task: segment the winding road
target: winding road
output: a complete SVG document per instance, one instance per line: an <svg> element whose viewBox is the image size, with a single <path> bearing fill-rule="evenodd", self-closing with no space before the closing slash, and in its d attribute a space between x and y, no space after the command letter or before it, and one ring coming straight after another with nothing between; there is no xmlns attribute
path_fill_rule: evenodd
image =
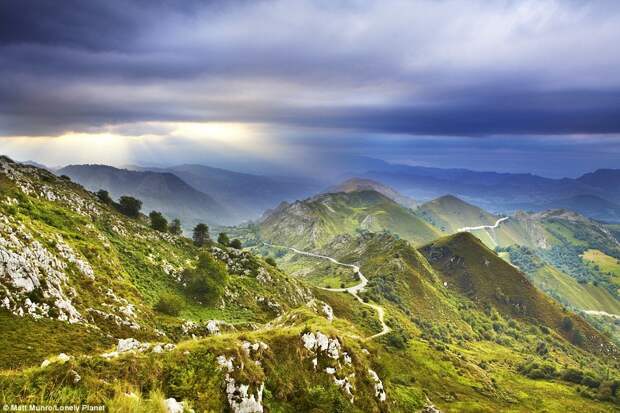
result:
<svg viewBox="0 0 620 413"><path fill-rule="evenodd" d="M494 225L484 225L472 227L467 227L460 228L456 231L458 232L466 232L485 229L494 229L498 228L501 223L509 219L509 217L503 217L498 219Z"/></svg>
<svg viewBox="0 0 620 413"><path fill-rule="evenodd" d="M368 283L368 279L363 274L358 266L351 264L342 263L331 257L304 251L302 251L292 247L263 243L265 245L270 247L283 248L291 250L295 253L321 259L326 259L337 265L348 267L351 268L359 277L360 281L361 282L351 287L343 288L333 288L317 287L326 291L339 292L347 292L354 296L361 304L372 308L376 311L382 327L382 331L369 337L364 338L364 340L370 340L384 335L390 332L391 328L384 322L385 312L383 307L379 305L366 302L357 294L362 291Z"/></svg>

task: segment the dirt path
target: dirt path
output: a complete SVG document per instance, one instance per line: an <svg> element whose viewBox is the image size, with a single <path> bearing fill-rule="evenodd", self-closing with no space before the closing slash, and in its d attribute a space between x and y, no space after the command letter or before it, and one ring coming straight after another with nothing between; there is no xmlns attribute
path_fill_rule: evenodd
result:
<svg viewBox="0 0 620 413"><path fill-rule="evenodd" d="M363 340L370 340L384 335L390 332L391 328L384 322L385 312L383 307L379 305L365 302L359 297L358 293L362 291L368 283L368 279L363 274L358 266L351 264L342 263L331 257L326 256L304 251L302 251L292 247L264 243L266 246L289 249L295 253L321 259L325 259L330 261L335 264L352 268L355 274L357 274L361 282L349 288L333 288L317 287L326 291L339 292L347 292L354 296L361 304L374 309L377 313L377 315L382 327L382 331L366 338Z"/></svg>
<svg viewBox="0 0 620 413"><path fill-rule="evenodd" d="M498 228L501 223L509 219L509 217L503 217L498 219L494 225L484 225L472 227L466 227L460 228L456 231L459 232L465 232L478 230L489 229L494 229Z"/></svg>

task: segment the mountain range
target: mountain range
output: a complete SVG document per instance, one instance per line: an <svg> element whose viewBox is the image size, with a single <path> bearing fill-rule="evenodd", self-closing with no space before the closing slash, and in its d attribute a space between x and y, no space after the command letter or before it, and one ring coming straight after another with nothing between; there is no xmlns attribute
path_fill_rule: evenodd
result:
<svg viewBox="0 0 620 413"><path fill-rule="evenodd" d="M470 233L444 234L413 212L376 191L367 190L322 194L277 208L258 225L259 236L271 226L274 214L284 214L277 231L265 235L294 234L277 239L304 245L298 229L321 235L323 227L333 230L305 245L316 252L305 252L258 241L241 250L224 240L199 245L184 237L153 229L144 217L129 218L80 185L42 169L0 158L0 281L0 322L3 350L0 360L0 402L32 403L45 399L68 405L82 400L105 405L112 412L141 411L230 411L234 412L293 411L399 412L580 410L604 413L616 409L617 346L582 317L546 295L524 274ZM350 283L351 289L328 289L288 270L295 267L311 274L327 269L324 276ZM465 207L457 198L444 197L433 210L436 218L453 210L452 203ZM571 221L575 216L557 212L554 217ZM308 214L312 225L300 218ZM341 269L332 272L324 264Z"/></svg>

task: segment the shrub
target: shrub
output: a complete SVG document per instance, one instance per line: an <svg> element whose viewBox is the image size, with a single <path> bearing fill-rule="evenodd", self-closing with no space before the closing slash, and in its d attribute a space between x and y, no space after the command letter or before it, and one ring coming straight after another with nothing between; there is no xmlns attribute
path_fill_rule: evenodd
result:
<svg viewBox="0 0 620 413"><path fill-rule="evenodd" d="M553 379L556 375L556 370L554 366L548 363L539 363L534 361L530 361L523 364L518 369L521 374L529 378L534 379Z"/></svg>
<svg viewBox="0 0 620 413"><path fill-rule="evenodd" d="M583 379L583 372L579 370L572 368L568 368L561 373L561 378L562 380L578 384L580 384Z"/></svg>
<svg viewBox="0 0 620 413"><path fill-rule="evenodd" d="M272 258L271 257L267 257L265 260L266 263L274 267L278 266L277 265L276 261Z"/></svg>
<svg viewBox="0 0 620 413"><path fill-rule="evenodd" d="M96 194L96 195L101 202L108 205L112 205L113 203L113 201L110 196L108 191L101 189Z"/></svg>
<svg viewBox="0 0 620 413"><path fill-rule="evenodd" d="M233 239L230 243L230 247L234 248L235 249L242 249L242 244L240 240L238 239Z"/></svg>
<svg viewBox="0 0 620 413"><path fill-rule="evenodd" d="M217 242L220 244L224 246L229 246L230 240L227 234L223 232L220 232L218 236Z"/></svg>
<svg viewBox="0 0 620 413"><path fill-rule="evenodd" d="M178 316L182 309L183 303L182 299L175 295L170 293L163 293L160 297L157 303L155 304L154 309L159 312L165 314L173 316Z"/></svg>
<svg viewBox="0 0 620 413"><path fill-rule="evenodd" d="M561 328L566 331L571 331L573 327L573 323L571 319L569 317L564 317L562 320Z"/></svg>
<svg viewBox="0 0 620 413"><path fill-rule="evenodd" d="M225 267L221 262L217 261L208 252L203 252L200 256L196 269L186 269L182 274L182 279L189 293L200 299L212 301L220 297L224 290L228 281L228 274Z"/></svg>
<svg viewBox="0 0 620 413"><path fill-rule="evenodd" d="M151 211L149 215L150 222L150 226L154 229L161 232L165 232L167 229L168 224L166 219L160 212L156 211Z"/></svg>

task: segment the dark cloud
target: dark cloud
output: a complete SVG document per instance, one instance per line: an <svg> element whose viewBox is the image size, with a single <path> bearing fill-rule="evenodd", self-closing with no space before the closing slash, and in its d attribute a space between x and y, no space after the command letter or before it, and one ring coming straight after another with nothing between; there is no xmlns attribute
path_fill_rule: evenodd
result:
<svg viewBox="0 0 620 413"><path fill-rule="evenodd" d="M620 33L620 5L616 2L493 1L341 2L303 1L222 2L122 1L89 2L76 0L24 2L0 1L0 135L57 135L69 130L89 130L105 125L149 121L241 121L320 128L367 133L384 133L483 136L503 134L595 134L620 133L620 56L614 53Z"/></svg>

